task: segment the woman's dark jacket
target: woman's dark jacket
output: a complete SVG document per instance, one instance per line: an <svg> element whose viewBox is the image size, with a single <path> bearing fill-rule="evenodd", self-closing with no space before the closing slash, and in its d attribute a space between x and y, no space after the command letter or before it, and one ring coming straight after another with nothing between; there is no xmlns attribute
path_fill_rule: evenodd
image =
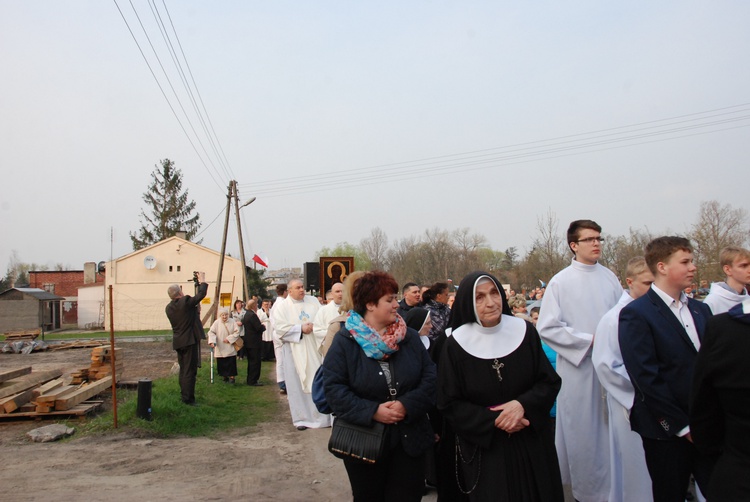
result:
<svg viewBox="0 0 750 502"><path fill-rule="evenodd" d="M323 363L325 370L325 397L335 416L357 424L369 426L374 424L373 416L381 403L389 400L389 391L385 377L378 361L367 357L356 341L346 329L342 328L335 337ZM407 413L403 421L394 425L388 425L390 449L395 448L400 442L405 452L412 456L419 456L434 444L433 432L427 417L428 411L434 406L436 398L436 368L415 330L409 328L399 350L391 355L392 373L395 378L396 399L402 403Z"/></svg>

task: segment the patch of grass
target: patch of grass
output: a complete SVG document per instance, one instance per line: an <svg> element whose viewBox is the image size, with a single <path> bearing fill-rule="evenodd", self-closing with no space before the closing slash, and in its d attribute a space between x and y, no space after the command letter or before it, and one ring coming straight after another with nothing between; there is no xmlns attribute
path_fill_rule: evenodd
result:
<svg viewBox="0 0 750 502"><path fill-rule="evenodd" d="M109 331L100 331L96 332L57 333L45 333L44 338L46 340L58 340L81 339L99 339L97 338L109 339L110 335ZM115 338L128 337L144 337L162 335L171 335L173 330L141 330L139 331L115 331Z"/></svg>
<svg viewBox="0 0 750 502"><path fill-rule="evenodd" d="M197 407L187 406L181 402L177 375L154 381L152 385L152 422L136 417L137 403L137 392L118 389L118 429L114 429L112 410L81 425L77 424L79 434L98 434L119 431L128 431L140 436L164 437L187 436L213 436L234 429L249 427L271 419L280 410L275 381L268 378L273 363L263 362L261 379L266 385L262 387L251 387L246 385L246 361L238 361L237 383L233 385L225 383L215 373L214 384L210 383L209 362L203 360L203 367L199 369L196 390Z"/></svg>

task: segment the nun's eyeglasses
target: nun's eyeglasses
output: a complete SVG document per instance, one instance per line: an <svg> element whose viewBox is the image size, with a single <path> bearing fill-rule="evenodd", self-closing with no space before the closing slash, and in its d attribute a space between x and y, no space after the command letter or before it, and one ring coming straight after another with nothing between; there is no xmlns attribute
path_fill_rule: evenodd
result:
<svg viewBox="0 0 750 502"><path fill-rule="evenodd" d="M606 240L603 237L599 236L600 237L591 237L574 241L577 243L588 243L586 244L597 242L602 243Z"/></svg>

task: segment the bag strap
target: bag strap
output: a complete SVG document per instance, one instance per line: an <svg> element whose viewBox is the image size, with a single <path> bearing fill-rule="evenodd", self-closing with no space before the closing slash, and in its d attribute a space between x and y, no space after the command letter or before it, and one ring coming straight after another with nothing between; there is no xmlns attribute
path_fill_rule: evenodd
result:
<svg viewBox="0 0 750 502"><path fill-rule="evenodd" d="M395 401L396 399L397 391L394 384L395 380L395 375L393 362L389 360L388 363L390 375L390 382L386 377L386 382L388 386L389 390L389 401Z"/></svg>

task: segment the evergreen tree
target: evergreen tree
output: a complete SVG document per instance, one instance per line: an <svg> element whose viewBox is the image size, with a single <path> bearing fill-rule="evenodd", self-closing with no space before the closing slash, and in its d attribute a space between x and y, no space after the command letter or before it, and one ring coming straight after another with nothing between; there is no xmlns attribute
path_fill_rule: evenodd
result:
<svg viewBox="0 0 750 502"><path fill-rule="evenodd" d="M186 231L186 239L191 240L200 228L199 213L194 213L196 202L188 199L188 189L182 191L182 172L174 166L174 162L164 158L151 174L152 181L147 190L143 195L143 200L148 208L148 213L142 209L140 217L141 227L137 233L131 232L130 236L135 251L175 235L179 231Z"/></svg>

